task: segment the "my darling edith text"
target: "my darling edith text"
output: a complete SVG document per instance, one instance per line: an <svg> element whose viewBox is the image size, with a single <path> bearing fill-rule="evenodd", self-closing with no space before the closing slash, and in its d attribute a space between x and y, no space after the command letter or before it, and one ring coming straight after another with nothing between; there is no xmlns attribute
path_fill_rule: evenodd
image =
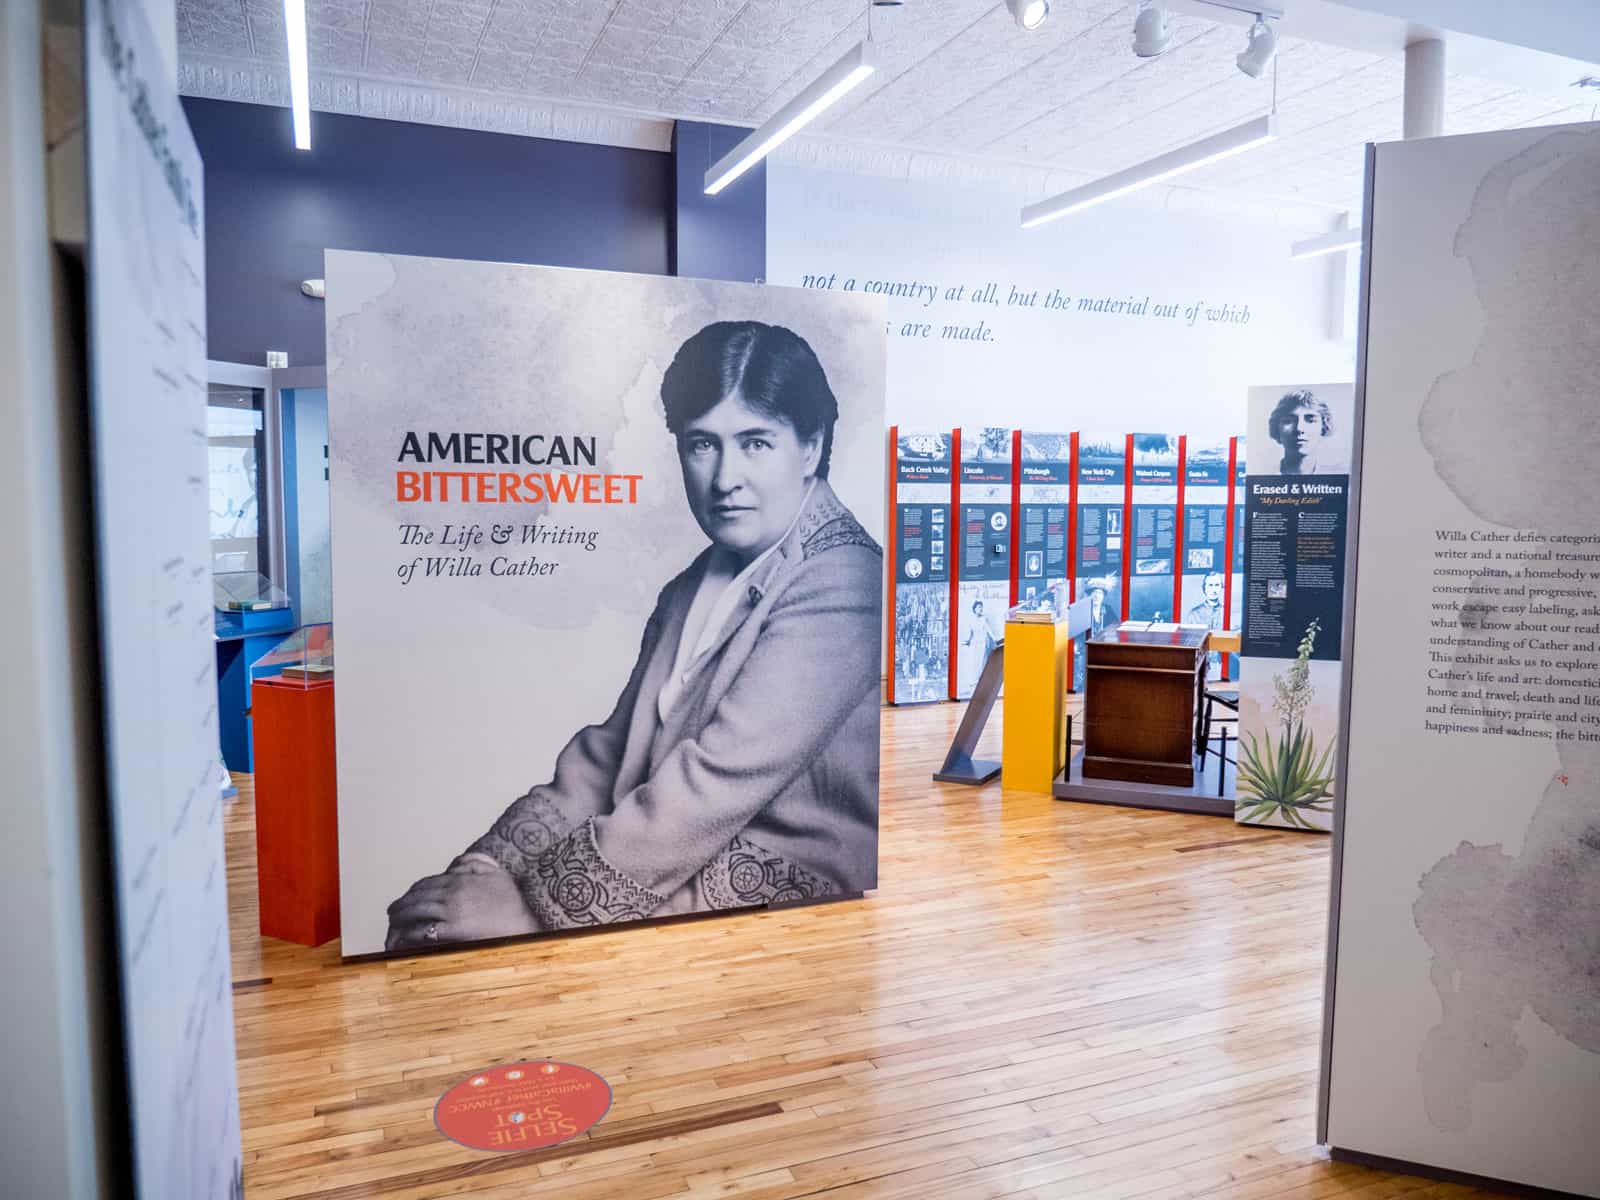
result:
<svg viewBox="0 0 1600 1200"><path fill-rule="evenodd" d="M403 503L527 503L636 504L642 475L573 470L597 465L596 440L593 436L530 434L408 432L404 435L397 462L423 464L447 463L481 467L558 467L545 471L399 469L396 473L396 500Z"/></svg>

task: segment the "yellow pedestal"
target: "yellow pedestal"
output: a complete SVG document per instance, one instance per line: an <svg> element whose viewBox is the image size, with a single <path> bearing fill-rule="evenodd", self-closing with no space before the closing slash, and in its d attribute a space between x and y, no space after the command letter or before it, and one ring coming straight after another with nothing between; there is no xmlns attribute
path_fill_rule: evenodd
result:
<svg viewBox="0 0 1600 1200"><path fill-rule="evenodd" d="M1006 627L1004 662L1002 781L1003 788L1050 794L1054 781L1063 768L1063 752L1068 639L1066 623L1042 624L1011 622Z"/></svg>

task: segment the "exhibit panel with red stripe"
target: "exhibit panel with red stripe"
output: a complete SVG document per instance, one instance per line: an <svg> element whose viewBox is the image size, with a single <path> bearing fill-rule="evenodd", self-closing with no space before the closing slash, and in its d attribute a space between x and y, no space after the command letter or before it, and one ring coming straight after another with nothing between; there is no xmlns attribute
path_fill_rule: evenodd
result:
<svg viewBox="0 0 1600 1200"><path fill-rule="evenodd" d="M1131 448L1128 499L1129 552L1124 554L1122 566L1129 621L1174 622L1180 453L1180 437L1168 434L1137 433L1130 435Z"/></svg>
<svg viewBox="0 0 1600 1200"><path fill-rule="evenodd" d="M1069 556L1070 510L1072 499L1072 435L1068 433L1035 433L1022 431L1017 438L1019 447L1015 490L1017 519L1016 587L1013 602L1024 602L1047 590L1054 583L1070 584Z"/></svg>
<svg viewBox="0 0 1600 1200"><path fill-rule="evenodd" d="M887 692L890 704L970 698L988 652L1003 639L1007 609L1063 582L1071 599L1090 598L1092 634L1130 620L1236 628L1242 579L1243 439L1145 433L1040 432L985 426L926 432L891 430L893 524L889 535L890 637L893 648ZM1070 654L1072 690L1083 688L1083 653L1075 646ZM1213 660L1212 678L1231 678L1238 665L1222 655Z"/></svg>
<svg viewBox="0 0 1600 1200"><path fill-rule="evenodd" d="M1003 640L1006 615L1012 593L1014 500L1013 491L1014 430L1002 427L968 427L957 431L959 450L957 502L960 516L957 552L957 582L954 591L954 698L964 700L971 696L990 650Z"/></svg>
<svg viewBox="0 0 1600 1200"><path fill-rule="evenodd" d="M889 598L891 656L886 691L890 703L914 703L948 699L951 691L950 629L950 595L954 574L952 564L954 482L953 469L954 439L952 431L917 431L895 427L891 432L893 506L889 553L893 591Z"/></svg>
<svg viewBox="0 0 1600 1200"><path fill-rule="evenodd" d="M1177 602L1178 621L1217 630L1227 628L1228 590L1230 582L1229 540L1231 491L1229 485L1231 450L1230 439L1188 437L1185 442L1182 482L1180 587ZM1220 676L1223 665L1220 654L1212 662L1213 679Z"/></svg>

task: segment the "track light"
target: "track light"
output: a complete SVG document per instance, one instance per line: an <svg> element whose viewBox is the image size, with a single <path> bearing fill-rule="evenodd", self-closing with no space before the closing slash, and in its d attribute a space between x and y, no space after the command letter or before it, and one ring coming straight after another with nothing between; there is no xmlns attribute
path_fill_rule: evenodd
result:
<svg viewBox="0 0 1600 1200"><path fill-rule="evenodd" d="M1263 16L1258 16L1250 30L1246 49L1237 56L1236 61L1239 70L1252 78L1259 78L1268 65L1273 61L1277 51L1277 36Z"/></svg>
<svg viewBox="0 0 1600 1200"><path fill-rule="evenodd" d="M1167 49L1171 39L1171 32L1166 11L1162 4L1153 0L1144 0L1135 22L1133 48L1136 55L1143 58L1157 57Z"/></svg>
<svg viewBox="0 0 1600 1200"><path fill-rule="evenodd" d="M1024 208L1021 214L1022 228L1031 228L1274 141L1278 130L1276 114L1270 114L1180 148L1139 165Z"/></svg>
<svg viewBox="0 0 1600 1200"><path fill-rule="evenodd" d="M1041 26L1050 13L1050 0L1006 0L1006 4L1018 26L1027 31L1032 32Z"/></svg>
<svg viewBox="0 0 1600 1200"><path fill-rule="evenodd" d="M705 195L715 195L761 161L781 144L811 122L874 72L876 63L872 42L864 41L854 47L715 164L705 175Z"/></svg>

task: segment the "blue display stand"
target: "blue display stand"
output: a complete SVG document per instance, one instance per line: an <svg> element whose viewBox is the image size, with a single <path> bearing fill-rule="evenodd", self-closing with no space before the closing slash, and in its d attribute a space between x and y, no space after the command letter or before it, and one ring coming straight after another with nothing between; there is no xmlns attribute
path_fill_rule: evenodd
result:
<svg viewBox="0 0 1600 1200"><path fill-rule="evenodd" d="M250 667L295 628L292 607L284 606L263 610L215 610L216 656L219 725L223 760L230 771L253 773L253 752L249 714L251 676Z"/></svg>

